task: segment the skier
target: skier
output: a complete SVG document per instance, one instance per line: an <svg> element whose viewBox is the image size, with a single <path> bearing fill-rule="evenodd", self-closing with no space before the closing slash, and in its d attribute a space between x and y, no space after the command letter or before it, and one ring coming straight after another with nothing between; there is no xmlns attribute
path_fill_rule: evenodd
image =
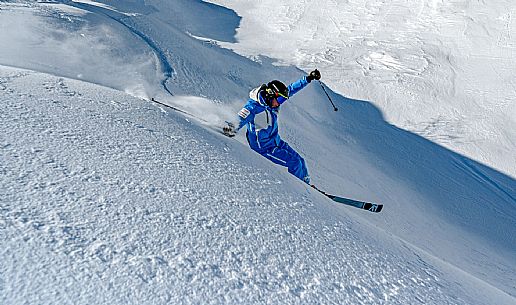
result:
<svg viewBox="0 0 516 305"><path fill-rule="evenodd" d="M313 80L318 80L322 77L319 71L315 68L310 74L287 86L278 80L274 80L257 88L252 90L249 95L250 99L238 113L238 124L227 122L227 125L223 127L224 134L231 137L235 135L243 126L247 125L246 137L249 144L252 149L266 158L277 164L287 167L289 172L303 181L310 185L310 177L304 159L284 141L280 137L278 133L278 114L280 106L288 99L306 86Z"/></svg>

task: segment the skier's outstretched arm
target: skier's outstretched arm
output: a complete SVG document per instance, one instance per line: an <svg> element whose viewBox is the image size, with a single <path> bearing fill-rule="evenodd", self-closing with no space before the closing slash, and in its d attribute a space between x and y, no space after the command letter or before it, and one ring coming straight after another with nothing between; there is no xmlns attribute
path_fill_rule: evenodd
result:
<svg viewBox="0 0 516 305"><path fill-rule="evenodd" d="M303 77L297 81L292 83L288 86L289 98L304 88L313 80L318 80L322 77L321 76L320 72L316 69L312 71L311 71L309 75ZM286 101L286 99L281 97L282 98L278 98L278 102L281 104Z"/></svg>

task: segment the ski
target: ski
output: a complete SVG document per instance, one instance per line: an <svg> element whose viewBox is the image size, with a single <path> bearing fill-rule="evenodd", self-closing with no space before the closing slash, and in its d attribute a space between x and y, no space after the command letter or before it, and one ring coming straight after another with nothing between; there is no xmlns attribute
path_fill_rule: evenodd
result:
<svg viewBox="0 0 516 305"><path fill-rule="evenodd" d="M209 122L188 112L179 108L175 107L165 103L159 101L152 97L150 101L168 108L193 118L201 121L205 123L207 123Z"/></svg>
<svg viewBox="0 0 516 305"><path fill-rule="evenodd" d="M363 201L359 201L343 197L332 195L325 192L319 189L314 185L311 185L312 187L313 188L322 194L334 201L340 203L358 208L372 212L379 213L383 209L383 205L381 204L372 203Z"/></svg>
<svg viewBox="0 0 516 305"><path fill-rule="evenodd" d="M223 127L215 126L214 127L211 123L204 119L194 115L184 110L159 101L152 97L150 101L168 108L187 116L198 121L204 126L216 132L224 135L228 137L233 137L234 135L227 134L223 132Z"/></svg>

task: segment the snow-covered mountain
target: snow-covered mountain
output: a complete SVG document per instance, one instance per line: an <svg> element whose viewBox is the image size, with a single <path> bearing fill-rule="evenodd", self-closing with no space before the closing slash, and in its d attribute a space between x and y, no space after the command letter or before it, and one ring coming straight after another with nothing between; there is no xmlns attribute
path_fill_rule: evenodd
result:
<svg viewBox="0 0 516 305"><path fill-rule="evenodd" d="M289 1L228 2L224 1L127 1L9 1L0 3L0 96L2 101L0 143L0 303L89 304L291 303L354 304L515 304L516 184L514 177L514 83L509 70L515 61L512 42L514 5L504 2L498 4L421 2L414 4L399 1L389 7L379 1L348 2L346 7L331 1L293 3ZM281 135L305 157L314 183L334 194L384 203L384 211L376 215L332 202L249 149L242 133L232 140L213 131L206 122L215 126L241 109L250 89L273 78L292 82L317 65L339 110L334 112L320 86L314 82L281 108ZM150 96L203 118L201 122L149 101ZM454 34L463 19L472 20L459 37ZM469 100L484 107L469 107ZM497 45L486 45L498 36ZM483 123L473 128L474 118ZM487 141L473 141L477 135ZM486 98L496 92L497 99Z"/></svg>

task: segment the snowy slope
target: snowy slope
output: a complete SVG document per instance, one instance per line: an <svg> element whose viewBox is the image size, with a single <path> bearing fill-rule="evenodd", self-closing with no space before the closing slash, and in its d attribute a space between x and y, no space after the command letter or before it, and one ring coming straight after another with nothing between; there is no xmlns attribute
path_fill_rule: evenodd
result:
<svg viewBox="0 0 516 305"><path fill-rule="evenodd" d="M19 70L2 68L0 77L3 106L1 141L2 204L1 299L3 304L41 303L122 304L235 303L303 303L374 304L382 303L485 304L494 299L510 304L512 299L497 289L467 275L402 241L350 217L346 208L335 206L319 196L310 194L306 187L238 143L207 131L174 113L119 92L66 79Z"/></svg>
<svg viewBox="0 0 516 305"><path fill-rule="evenodd" d="M409 132L386 123L381 112L367 101L355 100L330 92L341 110L333 114L320 88L312 85L283 107L282 135L305 156L315 182L333 192L386 203L386 211L376 216L333 204L248 149L241 134L236 141L226 139L185 118L137 98L154 96L215 122L237 111L249 88L272 78L292 81L304 74L293 67L277 67L264 57L249 59L220 48L214 40L232 42L240 18L232 11L199 1L149 2L67 2L62 3L2 3L0 13L1 37L0 63L56 74L52 76L2 67L0 87L6 111L2 113L1 212L2 256L0 288L2 300L8 303L40 302L55 303L272 303L285 302L357 304L397 303L466 304L514 303L514 244L515 204L515 181L510 177ZM11 32L19 27L27 30L24 42ZM74 48L57 49L61 43L76 40ZM110 87L117 91L69 79L69 77ZM99 53L92 57L86 51L92 46ZM18 24L21 14L29 21Z"/></svg>

